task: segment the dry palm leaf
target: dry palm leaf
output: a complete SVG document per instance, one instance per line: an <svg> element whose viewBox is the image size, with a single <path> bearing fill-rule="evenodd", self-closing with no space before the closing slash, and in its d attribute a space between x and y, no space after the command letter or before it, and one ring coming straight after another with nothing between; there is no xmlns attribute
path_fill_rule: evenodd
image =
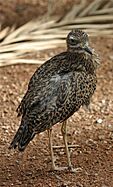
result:
<svg viewBox="0 0 113 187"><path fill-rule="evenodd" d="M56 20L44 21L44 19L40 20L34 20L29 22L17 29L14 28L16 27L10 28L5 28L4 30L0 31L0 41L1 39L0 48L0 66L4 66L12 64L21 63L38 63L40 64L44 62L36 59L32 59L26 58L26 54L29 53L40 51L48 49L55 48L59 46L63 46L65 41L65 38L68 32L73 28L77 28L82 29L89 33L90 36L96 36L100 35L113 37L113 0L108 1L106 0L96 0L92 2L87 6L86 0L82 0L80 4L78 5L73 6L71 10L62 18Z"/></svg>

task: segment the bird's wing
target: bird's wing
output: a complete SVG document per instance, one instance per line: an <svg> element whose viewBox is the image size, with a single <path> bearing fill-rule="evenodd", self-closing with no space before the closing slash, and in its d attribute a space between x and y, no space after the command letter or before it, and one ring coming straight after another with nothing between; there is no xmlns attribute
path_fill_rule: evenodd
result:
<svg viewBox="0 0 113 187"><path fill-rule="evenodd" d="M51 77L51 79L47 82L46 82L44 86L41 86L40 84L40 92L38 92L35 90L36 91L34 95L27 103L26 108L26 112L24 116L22 117L22 121L23 125L25 124L35 130L32 131L35 131L39 133L49 128L56 123L61 121L65 119L70 113L70 109L65 115L66 105L66 104L69 100L70 102L72 92L71 85L71 78L73 77L73 73L71 72L69 72L63 75L58 75L58 74ZM63 116L62 114L63 111Z"/></svg>
<svg viewBox="0 0 113 187"><path fill-rule="evenodd" d="M57 79L58 79L58 75L55 79L54 74L55 74L54 72L58 71L59 67L62 61L62 64L64 59L65 61L65 53L61 53L61 54L56 56L52 58L46 62L39 68L36 71L31 78L30 81L28 85L28 89L21 102L17 109L18 116L24 115L26 111L26 108L31 105L32 101L34 103L35 100L39 100L43 97L45 90L50 89L49 86L49 82L52 76L53 76L53 82L52 79L50 84L51 84ZM58 85L58 80L57 82ZM37 95L36 93L37 91Z"/></svg>
<svg viewBox="0 0 113 187"><path fill-rule="evenodd" d="M71 77L72 73L67 73L67 75L58 75L58 74L51 77L52 78L48 80L48 79L42 84L38 85L38 88L34 90L34 91L30 98L29 96L29 101L27 101L27 105L26 107L27 111L30 110L36 106L37 108L37 112L41 112L40 113L44 110L48 108L56 107L64 104L67 98L70 91L70 75Z"/></svg>
<svg viewBox="0 0 113 187"><path fill-rule="evenodd" d="M10 148L16 148L17 145L20 151L23 151L29 142L32 140L36 133L39 133L44 131L49 128L56 123L62 120L62 109L69 97L70 91L70 85L71 81L70 80L70 76L72 76L72 73L67 73L67 75L57 75L59 74L52 76L49 80L41 85L41 84L37 87L41 89L38 93L36 89L35 88L34 92L25 103L25 108L26 112L25 113L22 117L21 123L19 128L10 146ZM58 110L61 109L60 111ZM65 115L65 110L64 113Z"/></svg>

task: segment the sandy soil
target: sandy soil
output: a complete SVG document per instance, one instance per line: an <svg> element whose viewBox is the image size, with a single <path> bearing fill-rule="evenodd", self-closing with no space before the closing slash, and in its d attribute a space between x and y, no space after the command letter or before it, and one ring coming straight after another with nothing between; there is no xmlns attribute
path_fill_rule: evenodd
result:
<svg viewBox="0 0 113 187"><path fill-rule="evenodd" d="M68 122L68 138L69 144L76 144L76 147L70 150L72 162L75 168L81 168L79 171L73 174L68 171L56 172L50 172L51 162L48 147L48 141L47 132L42 133L31 142L23 154L21 154L16 150L8 150L8 147L18 127L20 119L17 118L15 111L27 87L29 79L37 67L36 65L17 65L0 68L0 186L9 187L13 186L16 187L20 186L37 187L113 187L113 61L109 59L113 52L113 39L109 38L92 38L91 41L92 45L98 52L101 58L101 65L97 72L98 80L97 89L92 100L91 108L91 112L85 111L82 107L79 112L73 115ZM57 166L58 165L66 166L66 156L64 150L62 149L55 152ZM62 144L62 138L60 130L61 125L57 124L53 129L54 143L56 145ZM53 53L58 53L64 49L58 49Z"/></svg>

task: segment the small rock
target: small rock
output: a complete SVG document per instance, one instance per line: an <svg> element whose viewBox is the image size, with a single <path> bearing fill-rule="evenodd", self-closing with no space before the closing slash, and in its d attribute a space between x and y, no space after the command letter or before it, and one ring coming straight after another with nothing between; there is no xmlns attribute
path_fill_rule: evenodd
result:
<svg viewBox="0 0 113 187"><path fill-rule="evenodd" d="M67 187L69 186L65 183L64 183L60 186L63 187Z"/></svg>
<svg viewBox="0 0 113 187"><path fill-rule="evenodd" d="M100 135L98 136L99 140L104 140L105 138L105 136L104 135Z"/></svg>
<svg viewBox="0 0 113 187"><path fill-rule="evenodd" d="M100 118L96 120L96 123L100 124L104 121Z"/></svg>
<svg viewBox="0 0 113 187"><path fill-rule="evenodd" d="M59 153L60 155L64 155L64 151L60 151Z"/></svg>
<svg viewBox="0 0 113 187"><path fill-rule="evenodd" d="M83 185L79 182L77 182L76 187L83 187Z"/></svg>

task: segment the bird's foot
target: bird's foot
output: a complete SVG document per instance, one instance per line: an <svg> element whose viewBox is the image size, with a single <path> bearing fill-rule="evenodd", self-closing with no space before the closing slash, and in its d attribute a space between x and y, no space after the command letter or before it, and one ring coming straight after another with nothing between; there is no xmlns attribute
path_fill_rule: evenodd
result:
<svg viewBox="0 0 113 187"><path fill-rule="evenodd" d="M81 172L82 170L82 168L74 168L71 166L66 167L62 167L52 166L51 169L51 171L61 171L68 170L73 173Z"/></svg>
<svg viewBox="0 0 113 187"><path fill-rule="evenodd" d="M82 170L82 168L78 167L80 168L74 168L71 166L68 167L68 168L70 172L75 173L83 171Z"/></svg>
<svg viewBox="0 0 113 187"><path fill-rule="evenodd" d="M61 171L68 170L68 167L60 167L54 166L56 167L52 167L51 170L54 171Z"/></svg>
<svg viewBox="0 0 113 187"><path fill-rule="evenodd" d="M53 146L53 149L61 149L66 147L62 145L60 146ZM76 144L74 145L68 145L68 148L73 148L78 147L80 146Z"/></svg>

